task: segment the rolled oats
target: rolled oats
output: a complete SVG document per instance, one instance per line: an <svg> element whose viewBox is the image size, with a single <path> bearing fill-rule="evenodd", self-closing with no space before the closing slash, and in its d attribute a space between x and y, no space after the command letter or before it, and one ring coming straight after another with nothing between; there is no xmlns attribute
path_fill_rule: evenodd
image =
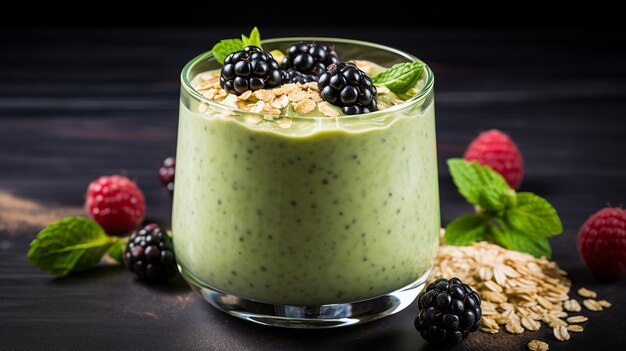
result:
<svg viewBox="0 0 626 351"><path fill-rule="evenodd" d="M553 327L553 334L557 340L562 341L566 341L570 339L570 336L565 326L555 326L557 327Z"/></svg>
<svg viewBox="0 0 626 351"><path fill-rule="evenodd" d="M549 349L549 345L546 343L542 341L538 340L531 340L527 345L528 349L531 351L548 351Z"/></svg>
<svg viewBox="0 0 626 351"><path fill-rule="evenodd" d="M564 302L563 305L564 309L569 312L577 312L581 311L581 307L577 300L572 299Z"/></svg>
<svg viewBox="0 0 626 351"><path fill-rule="evenodd" d="M307 114L314 111L317 105L314 101L308 98L306 98L294 104L294 111L300 114Z"/></svg>
<svg viewBox="0 0 626 351"><path fill-rule="evenodd" d="M555 263L543 258L539 259L524 253L508 250L486 242L481 242L466 246L441 246L438 253L436 264L430 279L455 276L476 289L481 297L482 318L480 330L489 333L498 333L501 325L508 333L521 333L525 330L534 331L539 330L542 322L551 327L558 340L568 340L570 336L568 331L581 332L583 328L578 325L568 325L568 323L580 323L587 319L583 316L568 316L568 312L579 312L582 306L578 301L569 297L571 283L562 269ZM587 309L598 310L610 305L609 301L587 299L583 303ZM594 293L587 290L581 294Z"/></svg>
<svg viewBox="0 0 626 351"><path fill-rule="evenodd" d="M340 112L335 108L334 108L327 102L320 102L318 105L319 110L323 114L328 117L336 117L340 116Z"/></svg>
<svg viewBox="0 0 626 351"><path fill-rule="evenodd" d="M289 102L289 98L285 95L280 95L271 102L271 106L278 109L282 109L288 106Z"/></svg>
<svg viewBox="0 0 626 351"><path fill-rule="evenodd" d="M521 319L521 323L523 327L531 331L536 331L540 329L541 324L529 316L526 316Z"/></svg>
<svg viewBox="0 0 626 351"><path fill-rule="evenodd" d="M592 298L596 298L597 296L596 292L589 290L583 287L583 288L578 289L577 292L581 297Z"/></svg>
<svg viewBox="0 0 626 351"><path fill-rule="evenodd" d="M583 302L583 304L588 310L593 311L600 311L603 309L602 305L599 304L598 301L591 299L585 299Z"/></svg>
<svg viewBox="0 0 626 351"><path fill-rule="evenodd" d="M585 329L580 325L569 325L565 328L569 331L579 333L583 331Z"/></svg>
<svg viewBox="0 0 626 351"><path fill-rule="evenodd" d="M255 97L256 98L265 102L271 103L270 102L276 97L275 93L272 90L262 89L261 90L257 90L253 93Z"/></svg>
<svg viewBox="0 0 626 351"><path fill-rule="evenodd" d="M317 82L310 82L303 84L295 83L283 84L278 87L269 89L251 90L246 91L240 95L228 94L219 84L220 76L219 72L201 73L194 83L194 88L200 93L207 98L225 105L243 110L266 115L262 118L271 122L275 118L267 118L266 116L279 116L291 103L295 112L299 114L308 114L319 108L320 115L330 117L341 117L340 109L333 107L322 99ZM378 110L383 110L393 105L403 103L403 99L393 98L384 101L377 99ZM383 86L377 86L377 96L389 93L389 89ZM503 271L502 275L506 277L508 272Z"/></svg>
<svg viewBox="0 0 626 351"><path fill-rule="evenodd" d="M580 315L576 315L578 316L572 316L567 318L566 321L569 323L581 323L587 321L588 319L587 317Z"/></svg>
<svg viewBox="0 0 626 351"><path fill-rule="evenodd" d="M520 334L524 332L524 329L517 320L510 320L505 326L506 331L512 334Z"/></svg>

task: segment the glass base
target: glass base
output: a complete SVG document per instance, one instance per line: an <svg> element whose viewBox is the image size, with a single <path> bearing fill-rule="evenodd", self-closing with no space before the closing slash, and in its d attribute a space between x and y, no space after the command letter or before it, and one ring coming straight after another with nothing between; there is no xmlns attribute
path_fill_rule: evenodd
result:
<svg viewBox="0 0 626 351"><path fill-rule="evenodd" d="M418 279L412 283L398 290L370 299L354 302L313 306L303 305L277 305L259 302L235 296L201 284L187 274L179 267L183 276L195 292L199 293L203 298L216 308L233 316L263 325L290 328L315 329L340 327L359 324L379 319L397 313L410 305L422 290L429 275L430 270L425 273Z"/></svg>

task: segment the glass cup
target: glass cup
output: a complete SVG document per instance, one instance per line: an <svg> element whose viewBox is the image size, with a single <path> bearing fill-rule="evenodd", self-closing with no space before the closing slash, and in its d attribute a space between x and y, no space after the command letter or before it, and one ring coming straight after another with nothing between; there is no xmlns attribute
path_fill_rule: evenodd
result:
<svg viewBox="0 0 626 351"><path fill-rule="evenodd" d="M191 82L197 75L221 67L208 51L192 60L183 68L172 225L175 250L180 271L189 284L212 305L234 316L266 325L300 328L324 328L350 325L373 320L398 312L408 306L422 289L431 269L437 251L440 226L433 89L434 78L430 69L425 66L422 90L404 103L381 111L353 116L323 117L267 116L237 109L209 100L193 88ZM268 51L276 49L284 51L294 42L321 42L333 45L340 56L371 61L384 66L415 60L414 56L389 47L359 41L329 38L282 38L263 41L263 48Z"/></svg>

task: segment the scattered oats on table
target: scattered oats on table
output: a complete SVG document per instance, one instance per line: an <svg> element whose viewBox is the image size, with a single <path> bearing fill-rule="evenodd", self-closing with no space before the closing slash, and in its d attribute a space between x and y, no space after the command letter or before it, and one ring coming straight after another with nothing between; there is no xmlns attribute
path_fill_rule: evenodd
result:
<svg viewBox="0 0 626 351"><path fill-rule="evenodd" d="M430 280L442 277L450 278L455 276L474 288L482 298L482 313L480 331L493 334L500 332L501 328L512 334L518 334L526 331L538 331L543 323L553 329L554 338L563 342L570 339L570 332L580 333L585 329L579 324L569 324L586 322L588 318L581 315L569 315L570 312L580 312L582 308L580 302L569 297L571 285L566 272L555 263L544 258L536 258L528 254L510 250L485 242L480 242L467 246L440 246L436 261ZM595 300L597 294L590 290L582 288L577 291L580 296L586 297L582 304L590 311L599 311L612 305L606 300ZM533 339L528 345L529 350L548 350L548 343Z"/></svg>
<svg viewBox="0 0 626 351"><path fill-rule="evenodd" d="M565 326L559 326L553 328L553 334L557 340L562 341L566 341L570 339L570 335L568 331Z"/></svg>
<svg viewBox="0 0 626 351"><path fill-rule="evenodd" d="M564 309L569 312L579 312L581 311L581 307L578 301L574 299L572 299L565 301L563 304Z"/></svg>
<svg viewBox="0 0 626 351"><path fill-rule="evenodd" d="M581 323L587 321L588 319L587 317L580 315L576 315L578 316L573 316L569 317L566 319L568 323Z"/></svg>
<svg viewBox="0 0 626 351"><path fill-rule="evenodd" d="M529 350L534 351L548 351L549 349L549 345L546 343L542 341L538 340L531 340L528 344L527 346Z"/></svg>
<svg viewBox="0 0 626 351"><path fill-rule="evenodd" d="M583 287L583 288L578 289L577 293L582 297L589 298L596 298L597 296L596 292L589 290Z"/></svg>
<svg viewBox="0 0 626 351"><path fill-rule="evenodd" d="M599 303L599 302L593 299L585 299L583 302L583 304L588 310L593 311L602 311L603 307Z"/></svg>
<svg viewBox="0 0 626 351"><path fill-rule="evenodd" d="M565 328L569 331L579 333L583 331L585 329L582 326L578 325L569 325Z"/></svg>

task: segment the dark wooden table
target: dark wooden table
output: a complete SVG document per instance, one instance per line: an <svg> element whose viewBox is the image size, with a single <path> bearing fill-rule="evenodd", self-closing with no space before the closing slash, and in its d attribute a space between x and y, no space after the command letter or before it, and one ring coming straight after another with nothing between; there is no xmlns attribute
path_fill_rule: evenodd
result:
<svg viewBox="0 0 626 351"><path fill-rule="evenodd" d="M170 200L157 181L156 170L162 159L175 151L179 84L177 75L185 62L220 38L233 36L249 28L201 29L99 29L65 30L3 29L0 38L0 350L168 349L263 350L301 349L308 350L427 350L411 323L417 311L415 306L384 320L357 327L322 331L284 330L249 324L217 311L198 298L180 281L166 288L140 284L120 267L108 266L58 279L37 270L25 260L29 242L44 225L53 219L80 212L87 183L103 174L126 173L137 180L147 196L149 218L169 224ZM435 72L440 171L442 223L471 210L455 190L443 161L462 154L467 143L481 130L497 127L510 133L524 153L527 171L522 189L543 195L555 205L564 222L565 232L552 240L555 260L569 272L575 288L587 286L614 305L601 313L583 312L590 317L583 334L575 334L568 343L555 342L547 328L514 336L504 332L494 336L477 333L456 350L524 350L527 342L534 338L550 340L550 350L619 350L626 325L625 281L605 284L596 280L580 263L575 244L577 230L590 214L610 203L617 206L626 202L626 59L624 33L605 31L491 31L358 28L262 28L263 36L320 35L350 37L374 41L407 50L430 63Z"/></svg>

